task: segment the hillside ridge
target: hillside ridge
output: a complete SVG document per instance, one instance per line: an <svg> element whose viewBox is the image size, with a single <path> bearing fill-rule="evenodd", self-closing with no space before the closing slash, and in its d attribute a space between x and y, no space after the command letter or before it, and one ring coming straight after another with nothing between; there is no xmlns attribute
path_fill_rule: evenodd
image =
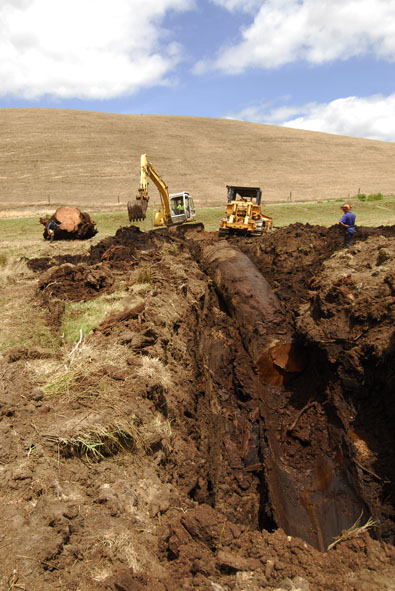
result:
<svg viewBox="0 0 395 591"><path fill-rule="evenodd" d="M28 109L0 109L0 207L52 202L81 206L123 203L134 197L138 186L140 153L146 153L172 192L187 190L192 194L198 206L214 206L224 204L227 184L261 186L265 202L286 202L292 193L292 201L341 198L361 192L392 194L395 186L395 174L392 163L395 159L395 144L391 143L233 120L182 116L119 114L73 110L32 108ZM160 200L154 187L151 192L153 200Z"/></svg>

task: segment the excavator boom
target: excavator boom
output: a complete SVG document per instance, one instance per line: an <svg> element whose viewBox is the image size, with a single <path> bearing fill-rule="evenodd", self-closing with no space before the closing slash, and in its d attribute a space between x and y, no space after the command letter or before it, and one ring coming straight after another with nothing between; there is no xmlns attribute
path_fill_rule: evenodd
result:
<svg viewBox="0 0 395 591"><path fill-rule="evenodd" d="M141 155L140 170L140 185L134 202L129 201L127 205L129 220L131 222L144 220L146 217L146 213L148 206L149 197L148 192L148 186L149 166L146 154L144 154Z"/></svg>

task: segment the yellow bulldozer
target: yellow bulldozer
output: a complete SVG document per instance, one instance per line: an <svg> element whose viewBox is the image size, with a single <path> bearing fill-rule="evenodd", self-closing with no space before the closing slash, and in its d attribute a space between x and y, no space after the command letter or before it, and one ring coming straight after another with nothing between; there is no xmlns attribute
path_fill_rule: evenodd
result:
<svg viewBox="0 0 395 591"><path fill-rule="evenodd" d="M261 208L261 201L262 193L260 188L255 187L227 186L227 196L228 198L225 215L220 222L219 235L226 235L230 233L242 233L253 236L260 236L265 231L272 230L272 218L263 215Z"/></svg>

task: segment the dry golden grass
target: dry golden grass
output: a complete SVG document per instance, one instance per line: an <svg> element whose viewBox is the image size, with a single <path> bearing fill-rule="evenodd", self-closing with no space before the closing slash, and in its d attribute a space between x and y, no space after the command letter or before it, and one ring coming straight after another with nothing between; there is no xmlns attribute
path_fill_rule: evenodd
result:
<svg viewBox="0 0 395 591"><path fill-rule="evenodd" d="M376 521L370 517L365 524L361 525L362 512L361 514L354 524L347 530L342 531L341 535L335 538L333 542L329 545L327 549L328 551L340 542L352 539L359 537L364 533L376 525Z"/></svg>
<svg viewBox="0 0 395 591"><path fill-rule="evenodd" d="M125 533L120 534L116 531L107 531L103 536L102 543L113 549L114 555L121 556L124 560L129 568L133 569L133 572L140 569L143 565L140 564L139 552L135 548L135 543L136 541L133 536Z"/></svg>
<svg viewBox="0 0 395 591"><path fill-rule="evenodd" d="M13 253L9 253L6 251L0 251L0 285L14 285L19 282L19 279L31 277L33 276L33 272L29 270L25 260L20 258L19 256Z"/></svg>
<svg viewBox="0 0 395 591"><path fill-rule="evenodd" d="M90 425L88 429L79 431L74 431L72 436L64 437L50 438L59 445L59 449L66 455L76 455L87 461L98 461L114 455L122 451L137 451L144 448L145 444L143 436L132 420L121 420L107 425L99 424Z"/></svg>
<svg viewBox="0 0 395 591"><path fill-rule="evenodd" d="M14 282L14 277L9 280L0 283L0 353L14 347L21 348L52 348L58 346L58 340L52 333L48 324L45 310L37 305L35 298L36 282L30 278L30 271L25 278L22 273L18 275L18 281Z"/></svg>
<svg viewBox="0 0 395 591"><path fill-rule="evenodd" d="M193 117L142 115L125 115L54 109L0 109L0 124L2 131L0 138L0 207L2 211L33 208L35 216L39 210L51 210L62 204L80 207L124 208L127 201L134 197L139 183L140 154L146 152L168 185L170 192L189 190L200 207L222 205L226 198L226 184L257 185L262 187L264 201L286 201L291 192L293 201L340 198L359 192L392 194L395 184L395 144L230 120ZM152 185L151 198L159 202L157 190Z"/></svg>
<svg viewBox="0 0 395 591"><path fill-rule="evenodd" d="M172 381L170 371L163 363L160 359L147 356L143 356L140 360L140 364L136 371L136 375L143 380L150 383L150 385L157 385L162 387L163 389L168 390L172 385Z"/></svg>

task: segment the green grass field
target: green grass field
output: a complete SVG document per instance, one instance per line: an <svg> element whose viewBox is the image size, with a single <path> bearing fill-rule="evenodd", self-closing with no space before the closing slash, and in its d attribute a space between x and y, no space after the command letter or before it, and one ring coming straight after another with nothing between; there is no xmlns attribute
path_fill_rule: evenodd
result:
<svg viewBox="0 0 395 591"><path fill-rule="evenodd" d="M336 223L342 214L340 207L343 201L339 200L319 201L321 202L263 204L263 210L264 214L272 217L274 227L281 227L297 222L328 227ZM395 224L395 196L390 196L377 201L363 201L353 200L353 212L357 215L357 225L370 226L391 225ZM7 242L8 249L11 243L27 243L42 237L43 228L37 217L27 217L25 218L4 218L0 220L1 243ZM98 233L94 239L94 243L108 236L114 235L118 228L129 225L128 215L126 210L108 213L98 212L89 212L91 216L96 222ZM220 220L224 213L224 207L197 209L197 220L203 222L207 231L217 231ZM153 228L153 210L149 207L146 220L137 224L143 232Z"/></svg>

